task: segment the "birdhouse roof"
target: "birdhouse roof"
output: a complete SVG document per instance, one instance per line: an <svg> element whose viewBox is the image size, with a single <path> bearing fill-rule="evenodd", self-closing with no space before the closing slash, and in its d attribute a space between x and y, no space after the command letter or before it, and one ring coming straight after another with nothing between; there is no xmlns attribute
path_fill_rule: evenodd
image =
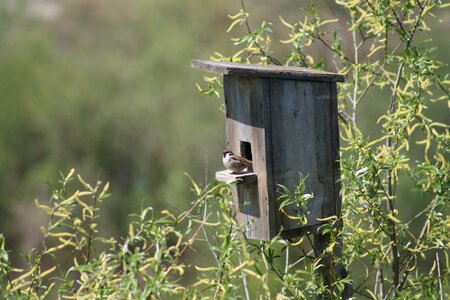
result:
<svg viewBox="0 0 450 300"><path fill-rule="evenodd" d="M194 68L220 74L241 76L264 77L286 79L309 81L341 82L345 82L345 77L342 75L313 69L289 66L261 65L211 61L205 60L193 60L191 66Z"/></svg>

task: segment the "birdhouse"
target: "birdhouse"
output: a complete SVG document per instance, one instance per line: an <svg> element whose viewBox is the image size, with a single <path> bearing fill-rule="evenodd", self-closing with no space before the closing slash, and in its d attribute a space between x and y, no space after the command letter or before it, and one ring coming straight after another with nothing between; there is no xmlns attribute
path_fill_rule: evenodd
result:
<svg viewBox="0 0 450 300"><path fill-rule="evenodd" d="M226 116L226 126L227 148L239 155L252 161L252 168L244 172L235 174L228 170L216 172L216 179L228 182L237 181L233 190L234 208L238 223L246 226L245 235L252 239L268 240L279 234L286 239L309 233L316 233L325 218L339 214L341 208L338 153L339 147L337 96L336 82L344 81L343 75L296 67L268 66L194 60L191 67L203 70L223 74L223 80ZM307 201L307 208L303 213L298 205L293 204L280 210L279 192L280 184L287 187L293 194L301 176L305 179L305 193L312 194L313 198ZM306 222L298 222L301 214Z"/></svg>

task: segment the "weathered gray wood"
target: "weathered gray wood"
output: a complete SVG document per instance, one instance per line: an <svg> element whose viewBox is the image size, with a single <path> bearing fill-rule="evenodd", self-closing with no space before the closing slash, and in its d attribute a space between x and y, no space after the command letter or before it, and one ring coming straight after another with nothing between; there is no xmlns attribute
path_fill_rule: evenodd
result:
<svg viewBox="0 0 450 300"><path fill-rule="evenodd" d="M315 234L315 251L317 255L325 252L322 263L319 269L328 286L332 288L334 278L330 277L332 273L341 278L347 277L347 273L344 266L333 264L331 254L325 251L330 241L330 233L323 235L320 229L323 223L321 219L340 214L341 207L340 184L338 112L336 82L345 81L342 75L307 69L290 67L253 65L193 60L192 67L223 74L226 112L227 147L241 156L252 155L253 173L233 174L229 171L216 172L216 179L228 182L238 180L232 189L237 222L246 228L247 238L267 240L272 238L283 228L281 235L284 239L306 234ZM294 204L284 209L286 213L294 217L301 213L306 213L307 224L303 224L282 215L279 211L277 188L279 183L286 186L293 195L301 177L307 177L305 193L314 194L314 198L309 201L305 212L300 212ZM338 237L338 244L334 248L334 255L341 256L342 240ZM346 286L342 297L346 299L351 297L351 286Z"/></svg>
<svg viewBox="0 0 450 300"><path fill-rule="evenodd" d="M336 214L340 215L341 209L342 199L340 193L341 188L341 184L339 154L340 145L339 136L338 112L337 88L335 83L330 83L330 110L332 134L331 140L332 142L332 153L334 185L335 197L334 195L335 210Z"/></svg>
<svg viewBox="0 0 450 300"><path fill-rule="evenodd" d="M217 180L229 183L236 183L232 187L231 191L234 202L234 210L237 216L240 225L245 225L245 233L247 237L251 237L258 236L258 222L254 221L261 217L261 213L259 199L258 179L256 174L248 172L235 174L229 170L216 172L216 178Z"/></svg>
<svg viewBox="0 0 450 300"><path fill-rule="evenodd" d="M323 188L323 192L321 202L321 216L317 218L325 218L336 214L334 180L335 182L333 169L334 165L333 156L333 148L332 137L333 127L331 113L330 96L331 98L330 92L329 83L321 83L315 82L313 85L313 91L315 107L315 118L316 148L316 157L318 164L318 178ZM316 216L316 222L318 221Z"/></svg>
<svg viewBox="0 0 450 300"><path fill-rule="evenodd" d="M315 153L314 134L314 119L307 117L314 115L314 103L308 100L304 95L306 94L310 96L312 93L312 84L307 81L297 87L297 81L274 79L270 81L271 93L271 115L274 121L271 128L272 132L273 171L274 185L274 189L277 189L277 185L281 184L287 187L292 193L298 183L300 176L308 176L309 185L316 185L314 176L317 172L316 161L311 157L311 153ZM280 219L278 225L282 225L284 229L289 230L295 228L302 227L298 222L279 215ZM285 208L287 214L293 216L297 216L302 213L293 206ZM313 193L316 192L310 189L305 192ZM302 130L301 128L308 128L308 130ZM276 198L280 195L276 193Z"/></svg>
<svg viewBox="0 0 450 300"><path fill-rule="evenodd" d="M342 82L346 80L343 75L322 71L290 66L260 65L252 65L227 62L221 62L201 60L193 60L191 66L198 69L221 74L228 75L260 77L279 78L312 81L338 82Z"/></svg>
<svg viewBox="0 0 450 300"><path fill-rule="evenodd" d="M227 123L227 146L234 152L240 154L240 141L251 143L253 160L253 171L258 177L258 192L260 215L252 212L253 216L258 215L260 219L252 221L256 229L250 233L249 238L270 239L282 228L286 231L284 236L295 236L295 229L302 235L307 229L315 233L322 222L319 219L335 215L339 194L335 184L337 171L334 161L339 157L334 139L337 132L337 123L333 122L333 116L332 89L329 83L321 82L306 82L290 80L257 78L225 75L224 80ZM306 193L314 194L315 199L308 202L307 224L300 224L296 221L281 215L278 209L277 192L278 184L286 185L293 193L301 176L306 177ZM245 223L249 221L248 212L238 210L237 218ZM285 209L289 215L296 216L300 213L294 205ZM252 194L248 189L246 194Z"/></svg>
<svg viewBox="0 0 450 300"><path fill-rule="evenodd" d="M249 77L232 76L226 75L224 78L224 88L227 122L227 147L236 154L242 155L240 144L241 141L250 143L252 151L253 171L257 176L257 185L253 184L249 185L248 189L242 189L248 196L254 198L258 194L259 205L247 208L252 210L250 214L248 210L244 211L237 209L236 218L240 224L246 224L251 221L251 226L248 226L247 234L248 238L265 240L269 239L276 234L276 230L274 220L275 212L269 200L270 198L268 189L271 185L267 170L267 164L271 162L271 157L267 157L266 150L268 147L267 143L270 139L269 132L265 129L270 123L270 116L268 116L269 90L268 80L259 78ZM256 189L255 193L251 192L251 188ZM239 201L236 205L239 209ZM259 212L253 211L259 208ZM246 200L253 204L255 202Z"/></svg>
<svg viewBox="0 0 450 300"><path fill-rule="evenodd" d="M339 140L337 116L336 81L344 80L342 76L325 72L288 67L249 65L203 61L193 61L193 67L224 74L224 88L226 112L227 147L240 156L251 155L253 163L252 175L243 176L233 192L237 221L241 224L248 224L247 238L269 240L283 228L282 236L287 238L310 233L317 233L322 223L321 219L338 214L341 207L339 173ZM279 184L287 186L293 194L301 176L307 177L305 193L313 193L315 198L307 203L307 223L303 224L282 215L279 210L277 189ZM219 172L215 175L220 181L235 181L241 175ZM297 216L300 212L296 206L284 208L287 214ZM246 152L251 148L251 153Z"/></svg>
<svg viewBox="0 0 450 300"><path fill-rule="evenodd" d="M338 108L337 99L337 88L335 83L329 83L329 92L328 96L329 110L329 125L331 129L329 139L330 143L327 143L330 147L326 149L326 152L331 154L331 166L328 167L333 175L328 177L333 179L331 182L327 181L327 186L332 186L334 192L333 199L323 206L322 211L323 216L340 215L341 209L341 201L340 190L341 186L340 179L339 146ZM325 255L322 268L319 268L322 277L327 285L331 288L333 283L337 279L347 278L348 272L343 264L332 263L332 259L330 255ZM315 252L319 254L323 253L331 241L329 234L324 234L320 233L314 235L314 242ZM337 243L333 249L335 257L341 257L343 246L342 238L338 236ZM351 284L346 284L343 292L341 295L342 299L349 299L353 296ZM316 299L329 299L321 295L317 295ZM333 270L335 277L331 277ZM343 226L338 223L337 227ZM331 269L332 266L335 270Z"/></svg>
<svg viewBox="0 0 450 300"><path fill-rule="evenodd" d="M331 138L332 134L330 111L330 91L328 83L320 83L302 82L287 80L272 79L270 83L271 99L272 135L273 171L274 185L281 184L289 188L293 194L301 176L306 177L306 188L305 192L314 194L314 199L308 202L307 224L301 225L298 221L285 218L281 218L281 224L286 231L305 226L314 226L322 223L318 219L335 214L334 197L332 150ZM289 215L296 216L300 213L294 205L285 209Z"/></svg>
<svg viewBox="0 0 450 300"><path fill-rule="evenodd" d="M229 183L237 181L235 182L240 182L249 183L257 181L257 176L256 174L252 172L248 172L238 173L236 174L229 170L222 170L224 171L220 171L216 172L215 178L219 181Z"/></svg>

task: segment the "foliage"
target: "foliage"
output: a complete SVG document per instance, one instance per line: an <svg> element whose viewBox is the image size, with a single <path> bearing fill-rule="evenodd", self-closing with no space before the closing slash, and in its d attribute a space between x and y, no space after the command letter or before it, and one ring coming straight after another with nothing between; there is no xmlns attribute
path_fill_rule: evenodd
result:
<svg viewBox="0 0 450 300"><path fill-rule="evenodd" d="M76 180L72 169L68 175L60 175L59 188L54 191L47 205L36 200L36 205L48 215L49 221L47 227L42 227L42 243L40 249L33 249L25 258L27 267L17 268L12 265L5 247L5 238L0 236L0 294L6 298L43 299L53 295L63 299L97 299L101 298L122 299L148 299L173 298L194 299L203 297L228 298L241 294L247 299L286 295L300 297L314 294L317 285L308 272L292 269L304 260L313 260L312 251L293 262L289 261L289 248L297 245L276 238L269 242L256 243L245 239L245 225L238 225L235 220L235 211L230 193L230 184L220 183L202 189L191 179L196 199L188 210L176 215L165 210L158 214L150 207L142 207L140 214L131 216L128 234L119 241L105 238L97 229L97 222L100 215L100 205L108 196L109 184L98 181L93 185L88 184L78 175ZM206 243L214 261L213 266L204 260L197 264L188 263L187 253L201 248ZM64 267L60 253L70 248L70 264ZM283 270L278 264L280 249L286 252L286 261ZM274 279L281 282L278 293L269 286L269 281ZM310 288L299 289L298 282L305 282ZM185 279L194 275L196 279L191 285ZM255 292L251 290L251 286L257 287Z"/></svg>
<svg viewBox="0 0 450 300"><path fill-rule="evenodd" d="M308 213L308 200L314 199L314 194L305 193L306 185L306 178L300 178L299 182L295 188L293 195L291 192L286 186L279 184L278 183L279 189L278 191L280 195L278 198L279 202L278 208L281 213L287 217L298 221L299 225L303 226L307 224L306 216ZM298 211L298 216L291 216L285 211L285 207L289 207L295 207L295 211Z"/></svg>
<svg viewBox="0 0 450 300"><path fill-rule="evenodd" d="M280 17L287 30L285 44L291 47L285 58L287 64L317 68L336 68L339 73L346 75L347 81L339 86L339 107L342 145L341 162L343 207L341 215L324 219L322 231L328 238L322 249L314 248L310 234L298 240L284 240L278 237L268 242L256 242L245 238L245 224L236 223L230 191L232 184L216 183L202 188L191 178L195 199L189 208L176 215L166 210L160 212L143 206L139 215L133 215L127 235L119 240L108 238L98 228L100 204L107 198L108 185L98 181L92 186L79 177L76 183L73 171L61 177L60 184L46 204L36 201L37 206L47 214L50 223L42 231L42 242L39 249L33 249L24 257L25 267L16 267L11 261L4 237L0 235L0 291L3 297L38 299L57 295L62 299L133 298L141 299L178 298L310 299L317 295L337 299L350 293L356 298L383 299L449 298L449 265L450 229L449 205L450 193L448 155L448 125L432 120L428 113L429 108L449 99L450 80L442 72L442 65L433 56L431 42L421 42L417 36L428 29L429 20L439 10L449 6L436 1L338 0L336 4L349 21L342 25L343 16L333 20L324 19L314 5L307 9L308 17L295 23ZM233 16L229 31L244 27L245 33L233 41L240 49L229 58L217 53L214 58L231 61L281 64L272 52L272 23L264 22L253 30L249 24L249 14L242 4L242 11ZM360 128L359 109L370 93L378 93L385 106L384 112L377 118L382 130L372 137ZM399 185L410 182L423 195L424 207L408 220L398 208L400 203L410 201L398 194ZM301 208L314 196L307 194L307 179L301 180L296 192L281 187L280 206L297 205ZM219 78L207 78L209 86L203 92L216 95ZM317 58L316 45L328 50L332 57ZM61 262L63 250L69 250L69 266ZM423 153L416 160L412 154L417 148ZM353 42L350 48L342 42L348 38ZM302 222L304 215L292 216ZM330 264L332 273L323 273ZM202 258L196 262L193 253Z"/></svg>
<svg viewBox="0 0 450 300"><path fill-rule="evenodd" d="M141 0L132 1L110 0L91 1L87 0L47 1L36 3L32 0L14 1L0 1L0 151L0 229L8 239L11 248L28 247L34 239L27 226L38 226L40 219L25 217L34 214L33 207L26 202L37 196L46 198L48 192L43 182L56 180L59 170L68 170L75 165L87 180L95 179L99 173L110 181L113 197L106 202L103 210L112 218L104 218L99 226L105 226L117 237L127 231L126 216L140 208L140 200L144 198L157 209L168 204L160 199L167 199L176 206L186 208L183 199L189 196L189 186L181 174L187 170L198 178L205 173L205 155L223 151L223 118L215 105L205 105L193 86L194 78L201 79L201 74L189 68L191 58L209 55L211 44L205 42L205 37L224 28L222 22L217 22L215 15L225 9L227 5L194 0L186 7L181 7L177 1ZM217 168L209 155L208 167L212 170ZM8 225L20 218L28 220L13 226ZM205 33L204 23L211 24ZM191 18L204 20L190 23Z"/></svg>
<svg viewBox="0 0 450 300"><path fill-rule="evenodd" d="M280 42L292 48L286 56L286 64L315 68L331 68L346 76L346 82L339 85L339 110L342 142L341 161L343 210L333 222L337 229L329 231L334 235L330 247L341 238L345 246L342 254L335 262L363 275L350 276L353 284L351 293L363 297L382 299L393 297L443 297L442 281L448 281L449 264L448 253L450 242L448 233L450 188L449 179L449 125L432 119L427 112L430 106L446 101L450 106L450 81L444 67L433 55L434 49L430 40L422 41L419 36L421 32L430 31L430 19L436 18L436 12L450 6L434 0L412 1L357 0L351 1L337 0L335 9L342 12L338 17L333 10L334 19L323 18L315 5L307 7L305 19L291 23L280 16L280 21L288 30L288 37ZM245 35L233 40L241 48L231 56L216 54L213 59L245 63L280 64L271 51L271 23L263 21L255 30L249 26L249 15L242 0L242 8L238 14L229 17L233 20L229 30L239 25L244 27ZM374 127L381 124L381 130L373 138L359 128L358 110L370 93L381 95L380 101L384 100L385 108ZM397 188L409 180L428 203L410 219L403 219L397 203L410 200L399 197ZM327 62L314 52L319 45L333 56ZM412 159L421 145L425 146L418 160ZM351 39L351 48L342 42ZM439 256L445 262L438 266ZM440 275L436 277L436 268Z"/></svg>

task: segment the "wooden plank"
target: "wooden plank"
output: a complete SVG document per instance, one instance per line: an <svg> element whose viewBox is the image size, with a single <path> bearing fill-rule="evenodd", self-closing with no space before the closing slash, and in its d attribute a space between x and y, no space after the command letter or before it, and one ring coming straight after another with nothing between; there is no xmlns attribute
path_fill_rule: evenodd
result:
<svg viewBox="0 0 450 300"><path fill-rule="evenodd" d="M250 174L252 175L240 177L243 178L247 178L248 180L239 181L231 185L231 192L233 199L233 210L239 225L244 225L244 229L245 235L249 238L260 238L260 226L261 212L259 200L259 192L257 178L255 174ZM216 176L218 175L221 180L223 173L217 172Z"/></svg>
<svg viewBox="0 0 450 300"><path fill-rule="evenodd" d="M270 84L271 99L272 137L274 190L280 184L287 186L293 194L301 176L307 177L305 193L314 193L314 199L308 202L307 226L311 227L322 223L316 219L326 217L334 213L334 184L331 142L330 90L328 83L316 83L275 79L271 79ZM292 230L300 227L299 221L282 218L281 223L285 230ZM286 208L287 214L295 216L302 213L294 206Z"/></svg>
<svg viewBox="0 0 450 300"><path fill-rule="evenodd" d="M312 81L337 82L341 82L345 81L345 77L343 75L312 69L289 66L262 65L246 64L227 62L222 62L202 60L192 60L191 67L193 68L226 75L246 76L259 77L277 78L301 80Z"/></svg>
<svg viewBox="0 0 450 300"><path fill-rule="evenodd" d="M240 143L241 141L250 143L253 162L253 171L257 176L257 185L250 186L246 191L236 191L236 195L243 197L248 197L244 193L255 199L255 195L250 191L256 187L257 192L259 214L254 212L256 205L253 204L252 215L239 207L239 202L235 203L237 212L236 217L240 224L252 223L250 229L247 233L248 238L266 240L270 239L275 233L273 210L270 206L269 201L266 162L272 160L266 156L266 141L271 140L267 137L268 131L264 128L270 124L270 120L267 116L267 109L269 101L269 86L267 80L263 78L245 77L224 75L224 88L227 122L226 126L227 132L227 147L236 154L242 155ZM254 203L251 200L246 202Z"/></svg>
<svg viewBox="0 0 450 300"><path fill-rule="evenodd" d="M241 224L247 224L247 237L266 240L273 237L282 225L286 235L291 237L310 231L316 232L321 223L318 219L335 215L340 209L340 199L339 167L338 159L339 139L337 119L336 83L310 82L242 76L225 75L224 80L227 123L227 147L235 153L241 155L241 142L250 142L254 175L243 176L243 182L237 185L233 193L236 199L235 206L237 220ZM308 202L307 224L300 225L297 221L282 218L278 210L277 184L284 184L293 193L301 175L307 177L305 193L314 193L315 198ZM227 174L219 171L217 177L225 181L236 179L236 174ZM288 207L287 213L295 216L300 212L294 207Z"/></svg>
<svg viewBox="0 0 450 300"><path fill-rule="evenodd" d="M340 177L339 148L338 106L337 105L337 89L335 83L328 83L329 93L328 92L329 103L329 121L327 126L330 126L330 142L326 143L332 148L327 150L331 158L331 163L330 167L332 176L327 177L327 185L331 186L332 191L330 191L329 200L324 202L322 209L322 215L340 215L341 211L341 202L340 190L341 186ZM323 265L319 270L323 269L320 275L322 275L327 285L331 286L336 279L342 279L348 277L348 271L343 264L334 263L334 271L337 278L331 278L330 275L332 271L330 268L330 263L332 260L331 254L325 254ZM314 236L314 245L316 253L323 253L331 241L329 234L319 233ZM340 236L337 241L337 245L334 246L333 250L335 257L341 257L343 249L343 242ZM350 299L352 296L352 285L349 283L345 285L343 293L341 295L342 299ZM316 299L328 299L321 295L317 295ZM337 226L342 226L342 224L337 224ZM331 177L331 182L328 181Z"/></svg>
<svg viewBox="0 0 450 300"><path fill-rule="evenodd" d="M316 147L314 133L314 104L312 97L312 84L308 82L298 85L296 81L291 81L275 79L270 81L271 97L271 115L273 120L272 129L272 140L274 189L277 189L277 185L281 184L285 186L293 193L299 181L300 177L308 176L307 181L307 190L304 192L317 194L321 192L317 178L317 162L315 158ZM298 221L282 217L281 224L284 229L288 230L297 228L301 226ZM287 215L296 216L307 212L302 212L295 206L290 206L285 209ZM315 225L311 217L317 215L315 206L307 205L310 212L308 216L308 226ZM276 198L280 195L276 193Z"/></svg>
<svg viewBox="0 0 450 300"><path fill-rule="evenodd" d="M335 189L333 167L333 159L332 154L333 150L332 137L332 121L330 99L330 92L329 83L321 83L315 82L313 85L313 91L315 107L315 130L317 150L316 153L316 157L318 165L318 178L323 188L323 193L321 196L321 215L317 218L325 218L336 214L335 209Z"/></svg>
<svg viewBox="0 0 450 300"><path fill-rule="evenodd" d="M259 237L260 231L261 210L260 206L258 184L257 180L252 182L246 183L245 182L236 184L237 202L237 206L235 209L235 211L239 212L240 224L245 225L245 235L250 238Z"/></svg>
<svg viewBox="0 0 450 300"><path fill-rule="evenodd" d="M216 172L216 174L215 178L219 181L226 182L226 183L237 182L242 182L249 183L257 181L257 176L256 174L252 172L238 173L236 174L229 170L222 170L224 171L220 171Z"/></svg>
<svg viewBox="0 0 450 300"><path fill-rule="evenodd" d="M342 200L340 192L341 190L340 164L339 159L339 151L340 147L339 134L338 113L338 109L337 88L335 83L329 83L330 91L330 103L331 117L332 149L333 172L334 192L335 214L340 216L341 212L341 208Z"/></svg>

